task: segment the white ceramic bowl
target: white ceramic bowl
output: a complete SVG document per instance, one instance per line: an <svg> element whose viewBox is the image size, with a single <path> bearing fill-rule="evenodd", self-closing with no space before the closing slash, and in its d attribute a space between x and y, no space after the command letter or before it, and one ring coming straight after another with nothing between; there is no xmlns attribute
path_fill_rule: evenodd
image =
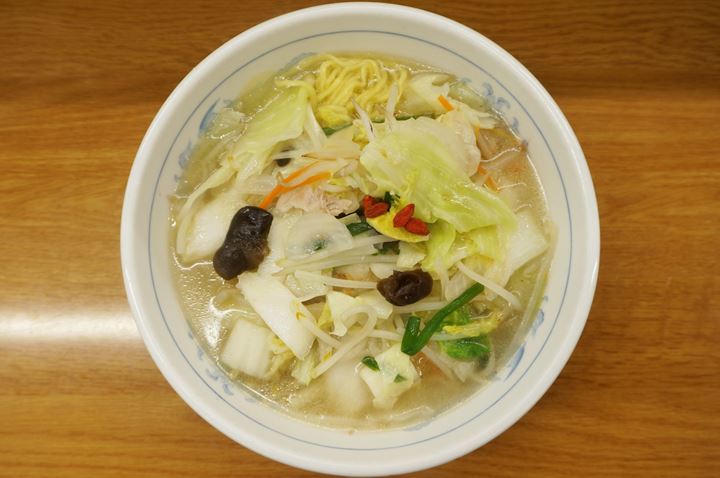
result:
<svg viewBox="0 0 720 478"><path fill-rule="evenodd" d="M482 35L454 21L424 11L387 4L352 3L322 6L294 12L258 25L227 42L194 68L167 99L149 128L137 154L127 186L122 218L121 242L123 273L130 304L148 350L172 387L203 418L232 439L261 454L286 464L319 472L350 475L383 475L409 472L441 464L478 448L508 428L532 407L553 382L568 359L585 324L595 288L599 258L599 221L592 182L581 148L561 111L539 82L514 58ZM496 107L526 141L548 198L550 214L558 229L557 247L542 308L523 344L494 381L468 400L433 419L410 428L350 434L297 421L252 398L242 387L228 381L198 346L183 315L170 279L170 259L168 249L168 198L201 131L225 101L235 98L247 83L262 73L274 72L304 53L332 51L382 52L432 65L466 79Z"/></svg>

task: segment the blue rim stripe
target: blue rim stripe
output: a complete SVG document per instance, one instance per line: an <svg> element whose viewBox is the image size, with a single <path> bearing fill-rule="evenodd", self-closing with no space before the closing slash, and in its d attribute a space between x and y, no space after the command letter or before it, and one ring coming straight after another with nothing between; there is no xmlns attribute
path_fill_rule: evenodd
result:
<svg viewBox="0 0 720 478"><path fill-rule="evenodd" d="M466 57L434 42L406 34L374 30L364 30L344 30L315 34L290 41L268 50L243 64L227 76L211 90L198 104L193 110L183 124L169 148L157 177L153 193L148 219L148 260L152 285L158 308L170 336L186 362L196 375L213 393L230 407L248 419L268 430L295 441L324 448L352 451L378 451L402 448L411 446L438 438L454 431L468 424L493 407L509 393L523 378L531 368L544 349L556 325L564 304L568 288L572 263L573 245L573 239L572 218L565 183L554 153L540 127L524 106L509 89L493 75L482 67ZM561 183L566 204L570 235L570 252L566 280L559 308L547 337L536 355L526 369L510 387L498 399L481 411L464 422L437 435L408 443L389 447L359 448L335 446L314 442L290 435L266 425L238 409L215 390L193 366L179 345L169 326L161 305L157 291L152 265L151 240L151 222L160 179L167 163L170 154L179 136L198 109L213 92L238 72L259 59L277 50L296 43L319 37L351 33L365 33L382 34L407 38L434 46L460 58L484 73L500 85L526 113L543 139L556 167Z"/></svg>

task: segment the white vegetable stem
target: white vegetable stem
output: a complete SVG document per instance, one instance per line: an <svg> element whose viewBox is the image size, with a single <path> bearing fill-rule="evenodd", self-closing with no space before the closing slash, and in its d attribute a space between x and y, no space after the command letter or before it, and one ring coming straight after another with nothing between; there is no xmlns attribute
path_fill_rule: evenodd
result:
<svg viewBox="0 0 720 478"><path fill-rule="evenodd" d="M439 258L435 261L434 265L440 280L441 288L441 296L446 299L450 299L447 296L447 292L449 277L447 269L444 265L443 259Z"/></svg>
<svg viewBox="0 0 720 478"><path fill-rule="evenodd" d="M397 84L393 84L388 95L385 113L385 123L387 127L391 130L395 125L396 121L394 113L399 97Z"/></svg>
<svg viewBox="0 0 720 478"><path fill-rule="evenodd" d="M366 131L368 141L374 141L375 136L371 121L367 112L366 113L355 100L356 99L351 99L352 103L354 106L363 126Z"/></svg>
<svg viewBox="0 0 720 478"><path fill-rule="evenodd" d="M431 301L421 301L405 306L395 306L395 312L400 314L407 313L413 313L423 311L431 311L440 309L449 303L446 301L440 301L435 300Z"/></svg>
<svg viewBox="0 0 720 478"><path fill-rule="evenodd" d="M473 271L463 264L462 261L458 261L455 265L464 274L471 279L481 284L491 291L502 297L504 299L515 309L521 309L521 304L518 298L506 289L488 278L480 274Z"/></svg>
<svg viewBox="0 0 720 478"><path fill-rule="evenodd" d="M299 319L313 317L309 311L282 282L271 276L261 276L256 273L246 272L238 276L238 286L247 301L269 327L288 347L299 358L306 357L316 337L300 324Z"/></svg>
<svg viewBox="0 0 720 478"><path fill-rule="evenodd" d="M317 280L325 284L336 287L342 287L360 289L375 289L377 285L377 282L367 281L361 281L341 279L314 273L302 271L298 271L295 275L299 278L304 277Z"/></svg>
<svg viewBox="0 0 720 478"><path fill-rule="evenodd" d="M271 356L270 343L273 335L267 328L255 325L241 318L236 323L224 345L220 358L223 363L234 369L258 378L264 378L270 368Z"/></svg>
<svg viewBox="0 0 720 478"><path fill-rule="evenodd" d="M397 255L393 255L379 256L363 254L364 255L354 255L331 258L323 261L319 261L303 265L288 267L279 272L281 274L288 274L300 270L310 271L327 269L335 267L364 263L368 264L373 263L396 263L397 259Z"/></svg>

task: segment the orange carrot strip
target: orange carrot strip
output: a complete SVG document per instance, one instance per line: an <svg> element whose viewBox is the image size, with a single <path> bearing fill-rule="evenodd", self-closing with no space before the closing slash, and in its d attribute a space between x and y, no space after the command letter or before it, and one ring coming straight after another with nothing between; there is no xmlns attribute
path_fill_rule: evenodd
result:
<svg viewBox="0 0 720 478"><path fill-rule="evenodd" d="M276 197L287 192L308 184L325 179L328 179L332 176L330 172L325 171L311 176L297 184L292 186L286 186L279 184L273 188L273 189L261 202L258 207L266 210L268 207Z"/></svg>
<svg viewBox="0 0 720 478"><path fill-rule="evenodd" d="M439 95L438 100L441 104L447 111L451 111L454 110L454 107L444 95Z"/></svg>
<svg viewBox="0 0 720 478"><path fill-rule="evenodd" d="M492 178L482 166L483 165L478 165L477 172L479 174L483 176L486 176L485 182L492 190L497 191L498 191L498 189L497 185Z"/></svg>
<svg viewBox="0 0 720 478"><path fill-rule="evenodd" d="M283 183L287 183L291 181L296 178L309 169L318 163L318 161L315 161L305 166L300 168L282 180Z"/></svg>
<svg viewBox="0 0 720 478"><path fill-rule="evenodd" d="M267 209L267 208L273 200L273 199L287 190L287 188L279 184L272 189L270 193L268 193L258 206L263 209Z"/></svg>
<svg viewBox="0 0 720 478"><path fill-rule="evenodd" d="M329 179L332 175L329 171L325 171L320 173L313 175L309 177L303 181L295 185L287 187L288 190L290 190L315 182L325 179Z"/></svg>

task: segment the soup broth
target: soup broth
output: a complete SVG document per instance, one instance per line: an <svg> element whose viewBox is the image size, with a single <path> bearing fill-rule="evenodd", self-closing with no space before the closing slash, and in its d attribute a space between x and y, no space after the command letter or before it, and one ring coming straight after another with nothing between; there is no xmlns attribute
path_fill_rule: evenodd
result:
<svg viewBox="0 0 720 478"><path fill-rule="evenodd" d="M170 219L174 281L186 318L203 347L229 377L271 405L301 419L327 426L355 429L371 429L406 426L446 410L481 389L516 350L537 310L553 249L543 192L523 142L480 95L450 74L406 60L369 55L313 55L257 84L218 113L194 150L177 187ZM272 221L264 235L239 231L231 242L234 225L244 209L249 222ZM438 329L423 343L423 332L413 334L411 322ZM241 264L229 266L221 261L239 255ZM242 272L225 278L220 276L237 265ZM219 249L240 247L223 256Z"/></svg>

